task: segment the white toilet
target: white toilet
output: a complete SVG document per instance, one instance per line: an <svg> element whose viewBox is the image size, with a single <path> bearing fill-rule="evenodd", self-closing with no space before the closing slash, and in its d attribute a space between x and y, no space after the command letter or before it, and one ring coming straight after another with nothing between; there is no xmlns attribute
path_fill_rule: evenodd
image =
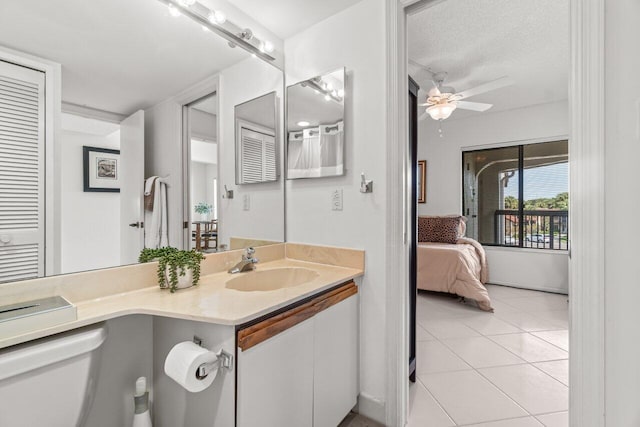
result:
<svg viewBox="0 0 640 427"><path fill-rule="evenodd" d="M107 336L106 325L100 324L43 339L0 350L0 427L63 427L82 426L93 398L99 366L101 347Z"/></svg>

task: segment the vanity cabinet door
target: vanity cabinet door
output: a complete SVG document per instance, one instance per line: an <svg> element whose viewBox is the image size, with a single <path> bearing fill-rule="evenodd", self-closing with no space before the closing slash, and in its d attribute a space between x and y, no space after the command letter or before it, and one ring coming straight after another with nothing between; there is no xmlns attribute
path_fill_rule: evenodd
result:
<svg viewBox="0 0 640 427"><path fill-rule="evenodd" d="M237 421L237 427L275 427L292 426L301 427L312 426L313 418L313 395L314 319L310 318L282 332L245 350L238 348Z"/></svg>
<svg viewBox="0 0 640 427"><path fill-rule="evenodd" d="M356 404L359 389L358 382L358 360L359 346L358 333L359 311L358 295L355 294L324 310L314 316L314 335L315 339L314 348L314 427L336 427Z"/></svg>

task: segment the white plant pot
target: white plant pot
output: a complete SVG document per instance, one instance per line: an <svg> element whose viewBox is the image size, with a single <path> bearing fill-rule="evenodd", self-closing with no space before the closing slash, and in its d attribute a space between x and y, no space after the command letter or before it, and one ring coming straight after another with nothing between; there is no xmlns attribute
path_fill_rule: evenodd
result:
<svg viewBox="0 0 640 427"><path fill-rule="evenodd" d="M181 275L184 270L182 267L177 269L178 278L177 289L184 289L193 286L193 271L191 268L187 268L185 274ZM165 276L166 284L165 288L170 288L170 268L171 267L167 266L165 272Z"/></svg>

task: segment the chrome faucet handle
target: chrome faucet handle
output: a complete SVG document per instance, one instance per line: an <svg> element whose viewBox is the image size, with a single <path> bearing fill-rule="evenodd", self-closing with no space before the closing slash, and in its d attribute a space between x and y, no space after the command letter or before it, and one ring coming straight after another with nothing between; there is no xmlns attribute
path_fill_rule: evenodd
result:
<svg viewBox="0 0 640 427"><path fill-rule="evenodd" d="M244 260L248 260L252 259L254 254L255 254L255 249L252 247L247 247L244 252L243 257Z"/></svg>

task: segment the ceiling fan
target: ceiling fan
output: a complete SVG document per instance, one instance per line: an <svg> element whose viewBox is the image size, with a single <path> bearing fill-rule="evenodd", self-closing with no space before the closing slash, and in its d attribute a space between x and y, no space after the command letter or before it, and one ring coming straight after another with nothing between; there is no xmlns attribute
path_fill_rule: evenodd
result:
<svg viewBox="0 0 640 427"><path fill-rule="evenodd" d="M428 71L434 84L434 86L429 90L426 102L418 105L427 107L425 112L420 116L419 120L423 120L429 116L433 119L441 121L447 119L457 108L467 110L483 112L491 108L493 104L464 101L465 99L501 88L512 85L513 81L509 77L505 76L466 90L461 92L457 92L451 87L444 86L443 84L447 76L447 72L435 72L411 60L412 64Z"/></svg>

